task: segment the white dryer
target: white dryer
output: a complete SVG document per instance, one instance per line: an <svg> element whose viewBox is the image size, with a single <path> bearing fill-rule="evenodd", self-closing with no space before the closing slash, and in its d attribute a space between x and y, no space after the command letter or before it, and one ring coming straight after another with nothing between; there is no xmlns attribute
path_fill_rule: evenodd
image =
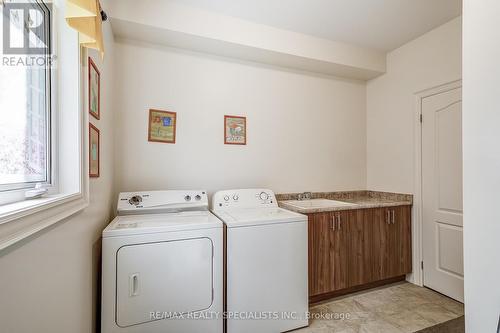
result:
<svg viewBox="0 0 500 333"><path fill-rule="evenodd" d="M223 329L222 313L223 305L223 223L208 211L208 199L205 191L152 191L146 192L120 193L118 201L118 216L106 227L102 234L103 253L102 272L102 305L101 332L106 333L163 333L167 332L184 333L221 333Z"/></svg>
<svg viewBox="0 0 500 333"><path fill-rule="evenodd" d="M272 333L283 332L303 327L308 325L308 275L307 216L286 210L278 207L274 193L266 189L241 189L217 192L212 199L212 211L225 223L226 231L226 289L227 333Z"/></svg>

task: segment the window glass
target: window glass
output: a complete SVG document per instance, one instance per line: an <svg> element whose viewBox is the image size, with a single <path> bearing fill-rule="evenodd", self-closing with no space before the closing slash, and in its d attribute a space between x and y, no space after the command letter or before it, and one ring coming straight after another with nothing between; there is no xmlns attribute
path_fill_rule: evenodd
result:
<svg viewBox="0 0 500 333"><path fill-rule="evenodd" d="M33 186L37 183L50 183L50 86L49 69L45 66L29 66L25 65L18 65L0 66L0 191L3 191ZM17 13L13 10L10 14L11 23L10 30L11 45L22 45L23 31L23 11ZM48 14L37 29L37 34L51 33L46 25L50 25L50 19ZM30 45L36 45L41 42L30 34L29 41ZM41 20L34 16L39 15L40 11L33 11L33 18L29 14L27 20ZM35 2L32 6L41 6ZM4 14L3 19L7 19Z"/></svg>

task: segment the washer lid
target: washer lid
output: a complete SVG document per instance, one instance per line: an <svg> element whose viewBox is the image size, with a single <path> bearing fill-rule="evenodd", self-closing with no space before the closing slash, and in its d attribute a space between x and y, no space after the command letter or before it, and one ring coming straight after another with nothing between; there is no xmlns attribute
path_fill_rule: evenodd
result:
<svg viewBox="0 0 500 333"><path fill-rule="evenodd" d="M222 222L209 211L186 211L182 212L165 214L155 214L122 216L118 216L103 230L103 238L107 237L165 232L188 230L193 230L213 228L222 228Z"/></svg>
<svg viewBox="0 0 500 333"><path fill-rule="evenodd" d="M224 221L228 228L235 227L242 227L273 224L283 223L300 222L307 221L307 216L280 208L263 208L257 209L253 208L241 209L236 209L220 211L213 211L217 216Z"/></svg>

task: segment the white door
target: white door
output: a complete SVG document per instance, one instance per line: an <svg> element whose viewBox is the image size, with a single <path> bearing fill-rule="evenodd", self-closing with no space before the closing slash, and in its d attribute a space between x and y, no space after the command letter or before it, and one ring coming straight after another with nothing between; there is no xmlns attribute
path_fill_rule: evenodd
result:
<svg viewBox="0 0 500 333"><path fill-rule="evenodd" d="M423 239L424 285L463 303L464 296L463 285L463 234L462 177L462 105L461 88L456 88L451 90L427 97L422 100L422 182L423 204Z"/></svg>

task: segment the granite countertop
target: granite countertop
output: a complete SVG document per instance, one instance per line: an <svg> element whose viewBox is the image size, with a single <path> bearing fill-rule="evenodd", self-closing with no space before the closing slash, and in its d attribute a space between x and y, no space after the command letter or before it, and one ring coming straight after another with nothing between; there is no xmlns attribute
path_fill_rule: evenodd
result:
<svg viewBox="0 0 500 333"><path fill-rule="evenodd" d="M341 192L318 192L312 193L311 199L327 199L341 201L349 204L338 206L312 207L307 208L294 206L290 203L298 199L298 193L278 194L276 196L280 207L300 213L308 214L313 213L335 211L372 208L389 207L408 205L412 205L413 201L413 196L409 194L405 194L373 191L345 191Z"/></svg>

